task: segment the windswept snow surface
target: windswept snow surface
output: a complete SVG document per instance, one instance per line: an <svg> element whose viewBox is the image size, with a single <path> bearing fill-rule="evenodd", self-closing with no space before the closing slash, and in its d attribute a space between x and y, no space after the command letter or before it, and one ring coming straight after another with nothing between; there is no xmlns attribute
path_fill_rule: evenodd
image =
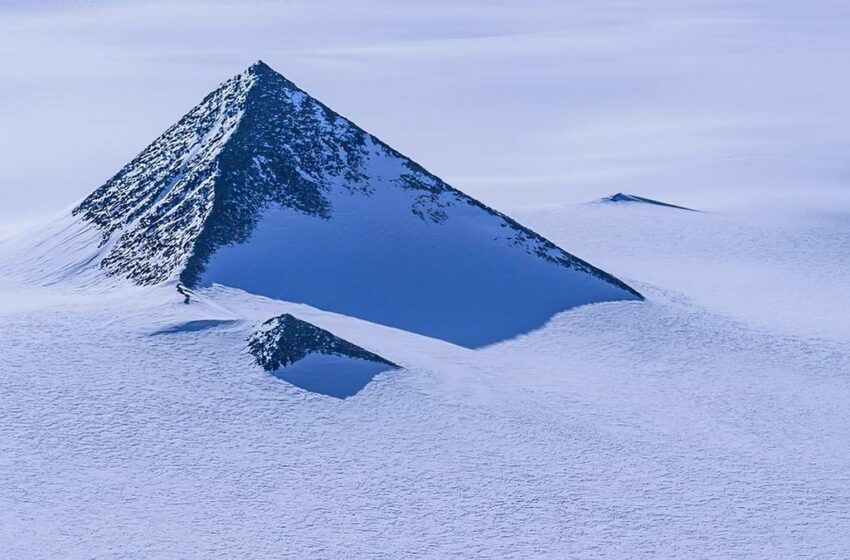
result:
<svg viewBox="0 0 850 560"><path fill-rule="evenodd" d="M23 287L8 279L0 297L0 411L0 504L0 557L359 558L846 558L850 552L850 414L850 329L842 303L849 301L846 215L792 211L773 217L758 208L731 213L672 212L656 206L580 204L519 212L519 217L557 242L571 239L585 255L632 282L648 297L646 302L614 302L580 307L554 317L543 329L479 351L302 305L271 300L219 285L201 290L187 307L172 285L81 290L61 284L46 288ZM341 401L297 388L256 367L245 341L265 319L289 312L406 368L378 376L357 395Z"/></svg>
<svg viewBox="0 0 850 560"><path fill-rule="evenodd" d="M317 95L475 196L638 289L647 301L601 303L571 309L524 336L474 350L377 323L220 285L214 277L184 305L172 282L140 288L95 267L113 248L93 225L67 218L13 240L0 239L0 559L182 558L319 558L850 559L850 178L849 14L846 0L695 0L486 2L285 2L77 3L93 10L58 9L53 1L13 3L41 11L3 20L4 99L0 217L23 221L82 196L198 99L197 83L216 84L226 70L263 56ZM300 388L257 367L246 343L265 319L289 312L405 368L377 375L362 391L342 401ZM699 209L688 213L646 204L582 203L621 191ZM282 214L268 207L262 227L237 250L254 251ZM240 255L235 248L210 264L231 275ZM178 161L167 189L192 192ZM177 142L177 152L197 161L220 151L193 151ZM328 229L325 246L345 232ZM177 199L152 197L158 207Z"/></svg>

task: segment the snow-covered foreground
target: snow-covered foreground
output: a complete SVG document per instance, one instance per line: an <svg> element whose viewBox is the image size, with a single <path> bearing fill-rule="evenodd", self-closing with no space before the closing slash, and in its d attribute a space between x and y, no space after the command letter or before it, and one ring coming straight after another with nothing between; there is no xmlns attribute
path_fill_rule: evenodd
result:
<svg viewBox="0 0 850 560"><path fill-rule="evenodd" d="M0 558L345 558L565 558L844 558L850 555L850 415L850 331L846 213L785 212L694 213L653 206L594 203L513 213L527 225L637 287L648 301L606 303L571 309L529 335L477 350L306 307L269 300L224 287L205 289L189 307L170 286L120 288L107 292L69 287L23 288L9 280L0 297L0 505ZM255 367L244 346L255 323L288 311L407 368L380 375L358 395L342 401L302 391Z"/></svg>

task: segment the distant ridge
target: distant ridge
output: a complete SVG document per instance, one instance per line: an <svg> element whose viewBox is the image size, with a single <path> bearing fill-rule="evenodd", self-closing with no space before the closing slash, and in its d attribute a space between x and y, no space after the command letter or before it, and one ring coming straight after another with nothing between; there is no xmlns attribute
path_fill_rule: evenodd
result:
<svg viewBox="0 0 850 560"><path fill-rule="evenodd" d="M680 209L682 210L698 212L698 210L655 200L638 196L621 193L616 193L616 194L603 198L602 201L607 202L635 202Z"/></svg>

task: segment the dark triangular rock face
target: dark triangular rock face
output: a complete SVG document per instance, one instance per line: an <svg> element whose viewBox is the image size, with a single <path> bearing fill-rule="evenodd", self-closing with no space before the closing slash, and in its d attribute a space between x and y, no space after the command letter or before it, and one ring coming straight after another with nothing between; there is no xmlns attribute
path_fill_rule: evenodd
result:
<svg viewBox="0 0 850 560"><path fill-rule="evenodd" d="M366 350L308 322L300 320L289 314L285 314L273 318L263 323L262 328L251 335L248 340L248 349L258 365L280 378L305 389L327 395L342 398L356 394L378 373L400 367L392 362Z"/></svg>
<svg viewBox="0 0 850 560"><path fill-rule="evenodd" d="M341 356L366 360L384 364L395 368L400 367L386 359L374 354L306 321L300 320L290 314L284 314L265 321L261 329L251 335L248 341L249 352L255 357L257 363L267 371L273 371L290 365L302 359L309 354L316 353Z"/></svg>

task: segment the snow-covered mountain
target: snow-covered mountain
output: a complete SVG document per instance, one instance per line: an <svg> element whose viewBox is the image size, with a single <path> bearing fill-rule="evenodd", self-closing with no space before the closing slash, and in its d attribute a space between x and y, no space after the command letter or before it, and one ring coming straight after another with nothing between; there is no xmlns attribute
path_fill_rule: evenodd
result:
<svg viewBox="0 0 850 560"><path fill-rule="evenodd" d="M145 285L178 281L192 288L221 284L276 299L298 302L470 346L486 345L537 328L557 312L583 304L615 300L641 299L640 294L616 278L571 255L510 218L465 195L317 101L261 61L224 83L73 210L75 220L44 235L52 240L39 251L65 252L71 238L82 247L78 261L53 267L74 273L99 267L106 275ZM39 270L50 269L53 255L40 263Z"/></svg>
<svg viewBox="0 0 850 560"><path fill-rule="evenodd" d="M527 325L564 304L528 306L546 295L611 287L599 277L538 258L532 245L507 242L513 223L461 197L439 223L411 211L423 190L399 187L392 170L415 164L372 153L383 145L364 132L362 164L350 165L343 145L349 125L286 83L281 102L315 104L321 133L249 138L249 127L281 128L261 102L284 81L260 68L229 82L75 213L71 206L40 228L0 244L0 559L180 558L437 559L727 560L850 559L850 196L848 164L850 12L840 0L487 2L265 2L51 2L0 2L0 58L5 56L0 144L0 236L65 199L80 200L116 170L102 167L136 141L138 150L192 105L192 83L214 84L224 64L267 51L320 90L348 97L365 123L439 168L547 239L630 283L647 299L583 305L558 314L527 335L474 349L392 326L428 316L434 328L468 320L463 336L490 328L490 319L510 305ZM207 260L192 261L204 240L224 233L245 214L244 239L214 247ZM311 127L305 114L281 110L281 118ZM396 323L359 319L375 309ZM254 168L253 153L280 160ZM316 163L334 156L342 168Z"/></svg>

